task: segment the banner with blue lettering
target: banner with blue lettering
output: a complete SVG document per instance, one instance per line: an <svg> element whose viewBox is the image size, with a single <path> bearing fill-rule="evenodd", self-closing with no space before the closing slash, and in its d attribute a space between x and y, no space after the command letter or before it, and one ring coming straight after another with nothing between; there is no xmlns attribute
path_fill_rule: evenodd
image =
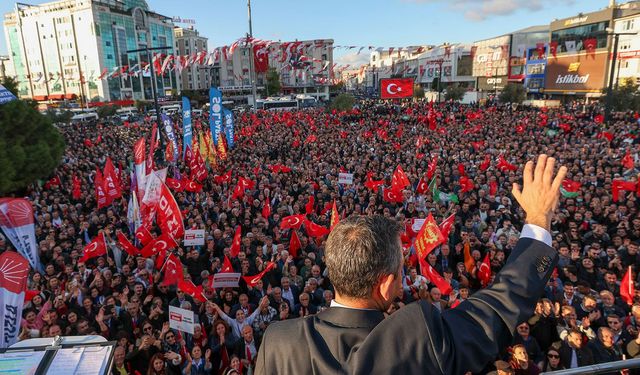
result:
<svg viewBox="0 0 640 375"><path fill-rule="evenodd" d="M231 149L234 147L234 121L233 112L228 109L223 107L223 111L225 119L225 125L224 129L228 147Z"/></svg>
<svg viewBox="0 0 640 375"><path fill-rule="evenodd" d="M220 136L222 129L223 114L222 111L222 94L217 88L211 87L209 92L210 98L209 119L211 134L215 145L218 146L218 140Z"/></svg>
<svg viewBox="0 0 640 375"><path fill-rule="evenodd" d="M183 151L182 158L184 159L187 147L187 146L191 147L192 143L192 129L191 108L190 99L186 97L182 97L182 104L183 126Z"/></svg>
<svg viewBox="0 0 640 375"><path fill-rule="evenodd" d="M4 86L0 85L0 104L4 104L17 99L15 95L5 88Z"/></svg>
<svg viewBox="0 0 640 375"><path fill-rule="evenodd" d="M172 120L165 114L163 112L161 116L162 121L162 125L167 136L167 137L171 142L173 150L173 162L177 162L179 154L178 146L176 136L174 132Z"/></svg>

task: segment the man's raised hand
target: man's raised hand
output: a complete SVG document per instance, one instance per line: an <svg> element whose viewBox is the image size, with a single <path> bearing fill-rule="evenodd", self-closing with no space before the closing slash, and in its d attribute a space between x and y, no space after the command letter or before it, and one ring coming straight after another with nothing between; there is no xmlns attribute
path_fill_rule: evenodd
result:
<svg viewBox="0 0 640 375"><path fill-rule="evenodd" d="M513 183L512 193L514 197L518 202L526 213L526 223L537 225L547 230L550 230L551 219L558 203L559 197L559 188L567 173L567 168L562 165L554 178L554 173L555 159L544 154L540 154L534 169L534 165L533 161L528 161L525 166L523 173L523 186Z"/></svg>

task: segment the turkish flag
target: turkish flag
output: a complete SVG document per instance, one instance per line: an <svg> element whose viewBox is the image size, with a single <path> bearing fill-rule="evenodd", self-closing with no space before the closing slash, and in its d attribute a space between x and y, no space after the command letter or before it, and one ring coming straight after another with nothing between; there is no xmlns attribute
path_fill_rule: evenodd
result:
<svg viewBox="0 0 640 375"><path fill-rule="evenodd" d="M489 196L495 196L497 192L498 188L498 185L496 181L490 181L489 184Z"/></svg>
<svg viewBox="0 0 640 375"><path fill-rule="evenodd" d="M622 159L622 165L627 169L633 169L634 167L634 160L630 153L630 151L628 148L625 155Z"/></svg>
<svg viewBox="0 0 640 375"><path fill-rule="evenodd" d="M410 78L400 78L398 79L381 79L380 84L380 97L383 99L390 99L405 98L412 97L413 93L414 79Z"/></svg>
<svg viewBox="0 0 640 375"><path fill-rule="evenodd" d="M618 202L619 196L619 192L622 191L635 191L636 189L636 183L628 181L620 180L613 180L612 185L612 197L614 201L614 202Z"/></svg>
<svg viewBox="0 0 640 375"><path fill-rule="evenodd" d="M306 231L309 237L315 237L313 238L319 237L330 234L330 230L325 227L315 223L309 220L305 220L304 224L305 226Z"/></svg>
<svg viewBox="0 0 640 375"><path fill-rule="evenodd" d="M248 189L249 190L254 189L256 183L250 179L242 177L240 177L238 182L239 186L240 184L244 190Z"/></svg>
<svg viewBox="0 0 640 375"><path fill-rule="evenodd" d="M430 212L418 233L415 240L414 245L419 259L423 259L436 247L445 241L445 238L441 232L431 213Z"/></svg>
<svg viewBox="0 0 640 375"><path fill-rule="evenodd" d="M434 269L423 259L419 258L421 273L426 278L436 286L440 290L443 295L447 295L451 293L452 288L449 282L447 281Z"/></svg>
<svg viewBox="0 0 640 375"><path fill-rule="evenodd" d="M259 274L252 276L243 276L243 278L247 284L248 286L255 287L258 283L264 276L265 274L274 268L275 268L276 264L273 262L268 262L267 265L264 270L259 273Z"/></svg>
<svg viewBox="0 0 640 375"><path fill-rule="evenodd" d="M428 183L424 176L422 177L421 177L417 185L416 190L416 194L424 194L428 192Z"/></svg>
<svg viewBox="0 0 640 375"><path fill-rule="evenodd" d="M515 129L517 133L522 134L520 133L524 133L525 129L524 125L520 124L518 125L517 125Z"/></svg>
<svg viewBox="0 0 640 375"><path fill-rule="evenodd" d="M107 254L106 242L105 241L104 234L100 233L91 243L84 247L83 251L83 255L80 260L81 262L85 262L90 259L93 258L105 255Z"/></svg>
<svg viewBox="0 0 640 375"><path fill-rule="evenodd" d="M160 285L172 285L177 284L179 280L184 280L183 270L183 266L179 258L173 254L169 254L164 267L164 277L163 281Z"/></svg>
<svg viewBox="0 0 640 375"><path fill-rule="evenodd" d="M118 240L121 246L125 251L128 254L135 257L139 254L139 250L126 238L122 232L118 230L116 234Z"/></svg>
<svg viewBox="0 0 640 375"><path fill-rule="evenodd" d="M586 52L587 56L591 56L591 57L595 58L595 53L597 46L597 39L595 38L588 38L584 40L584 45Z"/></svg>
<svg viewBox="0 0 640 375"><path fill-rule="evenodd" d="M266 44L262 43L253 46L254 60L254 65L256 73L263 73L268 71L269 65L269 60L268 56L269 56L268 50Z"/></svg>
<svg viewBox="0 0 640 375"><path fill-rule="evenodd" d="M468 192L473 190L475 186L472 180L465 176L461 176L459 180L460 188L461 188L461 192Z"/></svg>
<svg viewBox="0 0 640 375"><path fill-rule="evenodd" d="M266 198L261 212L263 217L267 219L271 216L271 206L269 198Z"/></svg>
<svg viewBox="0 0 640 375"><path fill-rule="evenodd" d="M549 48L551 53L554 58L556 58L557 52L558 42L556 41L551 41L549 44Z"/></svg>
<svg viewBox="0 0 640 375"><path fill-rule="evenodd" d="M429 161L427 172L427 179L430 180L432 179L436 171L437 165L437 156L434 156L430 162Z"/></svg>
<svg viewBox="0 0 640 375"><path fill-rule="evenodd" d="M383 191L383 200L390 203L401 203L405 200L402 193L397 191L392 188L384 188Z"/></svg>
<svg viewBox="0 0 640 375"><path fill-rule="evenodd" d="M458 173L459 171L460 176L466 176L466 174L465 167L463 163L458 163L457 167Z"/></svg>
<svg viewBox="0 0 640 375"><path fill-rule="evenodd" d="M170 234L164 232L161 236L157 237L147 244L144 248L140 250L140 255L147 258L169 249L176 248L177 244Z"/></svg>
<svg viewBox="0 0 640 375"><path fill-rule="evenodd" d="M479 168L481 171L485 171L489 168L490 164L490 157L489 155L485 155L485 157L484 161L480 164Z"/></svg>
<svg viewBox="0 0 640 375"><path fill-rule="evenodd" d="M538 43L536 43L536 48L538 59L542 59L544 58L545 48L545 44L540 42Z"/></svg>
<svg viewBox="0 0 640 375"><path fill-rule="evenodd" d="M332 209L330 221L330 230L331 232L334 228L339 222L339 214L337 208L335 199L334 198Z"/></svg>
<svg viewBox="0 0 640 375"><path fill-rule="evenodd" d="M184 181L185 186L185 190L189 192L193 192L197 193L202 192L203 186L202 184L199 184L194 181L190 180L185 180L187 181Z"/></svg>
<svg viewBox="0 0 640 375"><path fill-rule="evenodd" d="M391 185L393 190L399 191L406 187L410 185L410 182L405 173L400 165L398 165L392 176L392 178Z"/></svg>
<svg viewBox="0 0 640 375"><path fill-rule="evenodd" d="M313 195L310 195L308 199L308 201L305 206L305 211L307 215L309 215L314 212L314 207L315 199Z"/></svg>
<svg viewBox="0 0 640 375"><path fill-rule="evenodd" d="M594 121L599 124L602 124L604 121L604 115L600 114L598 114L594 116Z"/></svg>
<svg viewBox="0 0 640 375"><path fill-rule="evenodd" d="M491 274L491 269L490 265L489 252L487 252L484 259L477 272L477 277L481 282L483 287L487 286L490 280Z"/></svg>
<svg viewBox="0 0 640 375"><path fill-rule="evenodd" d="M177 286L178 290L184 291L184 293L201 302L207 301L203 294L203 286L195 286L192 281L188 280L178 280Z"/></svg>
<svg viewBox="0 0 640 375"><path fill-rule="evenodd" d="M241 242L242 236L241 227L239 224L236 228L236 229L230 250L230 255L234 258L236 258L240 252L241 248Z"/></svg>
<svg viewBox="0 0 640 375"><path fill-rule="evenodd" d="M497 168L503 172L508 171L517 171L518 167L514 165L507 162L503 155L499 155L498 161Z"/></svg>
<svg viewBox="0 0 640 375"><path fill-rule="evenodd" d="M229 258L225 255L224 258L222 267L220 272L223 273L233 273L234 271L232 264Z"/></svg>
<svg viewBox="0 0 640 375"><path fill-rule="evenodd" d="M176 192L181 192L185 190L186 184L186 183L181 180L171 178L167 177L166 180L166 185L171 189Z"/></svg>
<svg viewBox="0 0 640 375"><path fill-rule="evenodd" d="M217 184L221 184L225 182L231 182L232 170L230 170L219 176L215 175L214 180Z"/></svg>
<svg viewBox="0 0 640 375"><path fill-rule="evenodd" d="M144 246L150 242L153 238L153 237L149 231L148 228L143 225L142 225L136 230L135 235L136 239Z"/></svg>
<svg viewBox="0 0 640 375"><path fill-rule="evenodd" d="M282 220L280 226L281 229L299 229L306 219L304 215L298 214L300 215L293 215L285 217Z"/></svg>
<svg viewBox="0 0 640 375"><path fill-rule="evenodd" d="M380 186L384 185L384 180L377 180L369 179L364 183L365 187L369 189L374 191L378 189Z"/></svg>
<svg viewBox="0 0 640 375"><path fill-rule="evenodd" d="M80 199L81 197L81 181L79 177L74 174L72 177L72 198L76 200Z"/></svg>
<svg viewBox="0 0 640 375"><path fill-rule="evenodd" d="M302 246L296 230L293 230L289 241L289 248L288 250L290 254L293 258L297 258L298 257L298 253Z"/></svg>
<svg viewBox="0 0 640 375"><path fill-rule="evenodd" d="M620 294L623 300L629 305L633 305L633 300L635 296L635 289L634 280L632 276L631 266L629 266L625 274L622 279L620 286Z"/></svg>
<svg viewBox="0 0 640 375"><path fill-rule="evenodd" d="M445 242L448 238L451 230L455 222L455 214L456 213L452 214L441 222L439 226L440 231L445 240Z"/></svg>

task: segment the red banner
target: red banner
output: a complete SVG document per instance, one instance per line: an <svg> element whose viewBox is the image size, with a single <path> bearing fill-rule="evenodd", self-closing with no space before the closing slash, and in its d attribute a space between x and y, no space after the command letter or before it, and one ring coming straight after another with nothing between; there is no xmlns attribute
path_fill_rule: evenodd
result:
<svg viewBox="0 0 640 375"><path fill-rule="evenodd" d="M263 73L267 71L269 66L268 52L266 44L258 44L253 46L255 71L258 73Z"/></svg>
<svg viewBox="0 0 640 375"><path fill-rule="evenodd" d="M402 79L381 79L380 86L380 97L383 99L391 99L413 97L413 90L414 80L411 78L404 78Z"/></svg>
<svg viewBox="0 0 640 375"><path fill-rule="evenodd" d="M175 199L168 188L165 184L161 184L160 197L157 208L157 221L163 233L169 233L173 238L177 240L181 239L184 234L184 226L181 212Z"/></svg>

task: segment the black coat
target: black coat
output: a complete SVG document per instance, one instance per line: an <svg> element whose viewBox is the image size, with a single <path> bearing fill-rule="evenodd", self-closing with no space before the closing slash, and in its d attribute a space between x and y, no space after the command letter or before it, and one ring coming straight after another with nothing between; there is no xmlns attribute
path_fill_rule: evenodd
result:
<svg viewBox="0 0 640 375"><path fill-rule="evenodd" d="M557 261L557 251L541 242L522 237L492 286L478 292L457 307L441 314L425 301L416 302L402 308L385 320L381 311L349 309L333 307L309 317L272 323L265 332L257 361L256 374L410 374L417 373L440 374L456 374L468 371L478 372L497 356L500 349L510 344L517 324L532 316L537 299L542 295L546 284Z"/></svg>

